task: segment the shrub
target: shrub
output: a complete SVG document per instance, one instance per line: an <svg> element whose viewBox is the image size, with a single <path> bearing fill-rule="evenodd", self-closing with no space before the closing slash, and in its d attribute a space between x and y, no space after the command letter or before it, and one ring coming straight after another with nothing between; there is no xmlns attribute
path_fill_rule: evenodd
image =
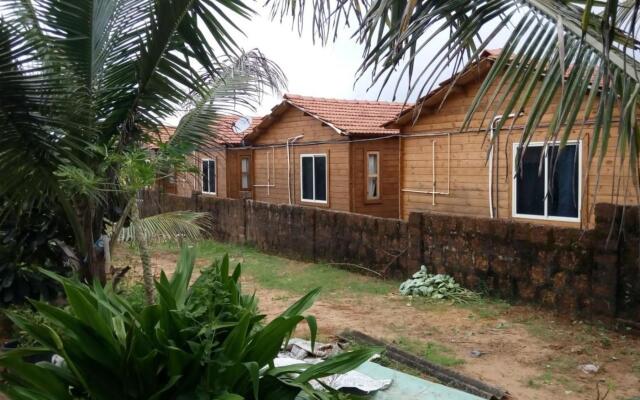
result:
<svg viewBox="0 0 640 400"><path fill-rule="evenodd" d="M61 287L53 280L38 272L40 267L54 271L60 274L70 275L71 268L63 263L63 255L61 250L52 240L71 241L71 235L69 227L50 209L44 208L18 212L21 216L8 220L4 220L0 228L0 305L21 304L28 298L52 299L61 294Z"/></svg>
<svg viewBox="0 0 640 400"><path fill-rule="evenodd" d="M281 400L294 399L303 392L311 399L333 398L334 392L318 392L308 382L331 374L345 372L365 361L380 349L359 349L311 366L297 365L277 368L272 364L282 345L300 322L307 321L313 342L316 332L315 318L302 315L312 304L318 293L317 289L304 296L271 322L261 325L264 316L257 313L256 298L241 294L239 282L241 271L239 264L230 275L228 257L208 269L193 285L189 287L195 256L192 250L183 249L175 273L170 279L163 273L156 285L158 298L155 304L134 308L123 296L113 292L112 287L90 286L44 271L46 275L61 282L70 305L65 309L57 308L43 302L33 301L34 306L46 322L36 323L11 313L12 321L38 341L39 347L17 349L0 355L0 366L5 367L2 390L13 399L158 399L265 399ZM24 361L24 357L55 351L65 360L60 366L43 361L35 365Z"/></svg>
<svg viewBox="0 0 640 400"><path fill-rule="evenodd" d="M3 332L6 338L11 339L3 343L3 346L16 347L31 347L39 344L25 331L8 320L9 323L5 332ZM8 308L9 313L17 315L21 318L29 320L37 324L45 323L45 319L29 304L23 304L21 305L15 305ZM4 315L2 317L6 318Z"/></svg>

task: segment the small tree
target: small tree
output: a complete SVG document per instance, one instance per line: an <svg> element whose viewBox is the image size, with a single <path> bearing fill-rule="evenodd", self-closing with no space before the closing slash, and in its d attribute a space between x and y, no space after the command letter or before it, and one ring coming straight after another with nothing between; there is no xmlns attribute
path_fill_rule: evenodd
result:
<svg viewBox="0 0 640 400"><path fill-rule="evenodd" d="M257 52L242 54L234 39L238 30L232 21L237 18L248 19L252 10L241 0L218 2L200 0L0 0L0 126L4 127L0 140L0 169L7 172L0 175L0 198L6 199L0 210L0 220L19 209L34 209L43 204L55 204L64 214L74 234L74 244L83 277L105 281L105 254L97 244L105 231L105 219L118 219L121 205L129 200L119 186L119 166L104 155L121 154L137 149L148 142L164 121L188 105L191 109L180 123L189 130L176 139L182 150L192 150L212 135L209 122L220 112L229 110L216 106L216 98L226 98L224 105L253 105L262 90L282 88L284 80L279 69ZM242 65L243 77L225 89L230 64ZM72 182L74 190L67 190Z"/></svg>

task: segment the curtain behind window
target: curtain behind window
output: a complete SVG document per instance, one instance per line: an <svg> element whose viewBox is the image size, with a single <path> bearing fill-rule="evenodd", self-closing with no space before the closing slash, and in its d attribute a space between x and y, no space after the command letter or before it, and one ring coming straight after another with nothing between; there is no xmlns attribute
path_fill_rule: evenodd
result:
<svg viewBox="0 0 640 400"><path fill-rule="evenodd" d="M578 217L578 194L579 176L578 153L576 145L568 145L560 152L559 147L555 146L549 149L550 153L548 160L549 181L548 186L549 193L548 204L548 216L571 217L575 218Z"/></svg>
<svg viewBox="0 0 640 400"><path fill-rule="evenodd" d="M202 163L202 180L203 178L202 187L202 192L216 193L215 166L215 161L209 160L203 160Z"/></svg>
<svg viewBox="0 0 640 400"><path fill-rule="evenodd" d="M326 157L314 157L315 167L315 200L323 201L327 201L326 174Z"/></svg>
<svg viewBox="0 0 640 400"><path fill-rule="evenodd" d="M524 152L524 156L521 161L519 170L516 177L516 210L518 214L537 215L544 215L544 192L545 188L544 177L544 168L539 175L539 168L543 147L528 147ZM519 148L517 157L520 157L521 151Z"/></svg>
<svg viewBox="0 0 640 400"><path fill-rule="evenodd" d="M302 199L313 200L313 157L302 157Z"/></svg>

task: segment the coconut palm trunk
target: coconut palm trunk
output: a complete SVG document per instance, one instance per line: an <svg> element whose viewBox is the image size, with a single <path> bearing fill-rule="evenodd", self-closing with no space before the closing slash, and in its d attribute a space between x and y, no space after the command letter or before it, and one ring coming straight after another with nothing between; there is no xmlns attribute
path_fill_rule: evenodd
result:
<svg viewBox="0 0 640 400"><path fill-rule="evenodd" d="M144 287L146 300L148 304L153 304L155 299L155 295L152 264L148 249L148 244L145 235L141 226L141 221L139 208L137 199L134 199L131 203L131 222L133 229L136 243L138 247L142 267L143 279L143 285Z"/></svg>
<svg viewBox="0 0 640 400"><path fill-rule="evenodd" d="M211 122L222 113L250 111L259 101L264 90L278 90L286 84L281 70L258 51L243 52L234 38L241 33L237 25L218 22L248 20L252 15L252 1L232 0L221 3L204 0L0 0L0 127L0 170L12 172L0 174L0 221L19 210L50 206L61 209L74 233L73 243L67 244L75 250L82 276L87 280L105 282L105 250L98 245L105 232L104 218L116 219L118 211L111 207L120 201L124 189L115 182L121 168L117 157L144 147L145 142L154 142L162 128L162 122L187 112L173 138L176 144L166 164L212 142Z"/></svg>

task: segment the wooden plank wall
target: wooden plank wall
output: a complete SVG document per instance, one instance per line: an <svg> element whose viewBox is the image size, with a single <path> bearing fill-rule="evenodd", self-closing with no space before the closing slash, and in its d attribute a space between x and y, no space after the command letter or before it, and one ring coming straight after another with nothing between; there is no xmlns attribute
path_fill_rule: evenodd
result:
<svg viewBox="0 0 640 400"><path fill-rule="evenodd" d="M188 192L187 196L191 196L191 191L196 191L201 192L202 188L202 166L201 161L204 159L216 159L216 194L202 194L205 196L224 198L228 197L227 178L227 149L223 147L213 147L211 148L202 150L196 153L192 158L193 165L197 167L200 172L197 174L181 174L181 187L180 192Z"/></svg>
<svg viewBox="0 0 640 400"><path fill-rule="evenodd" d="M433 164L432 147L435 142L435 161L436 191L446 191L448 181L450 190L449 195L436 195L434 204L432 195L401 191L401 214L404 219L408 218L409 213L425 211L440 213L476 216L489 216L488 156L488 143L486 135L492 113L482 120L487 101L482 104L471 123L472 132L459 133L469 106L481 83L475 82L455 91L439 110L427 110L414 124L402 127L402 133L415 136L402 139L401 189L432 190ZM577 127L571 131L570 139L582 139L582 210L581 223L534 220L530 222L562 225L592 227L595 221L592 205L599 202L611 202L621 204L637 204L635 189L628 178L628 167L616 164L615 150L617 123L612 125L613 136L601 168L599 182L597 162L589 163L588 153L592 132L592 126ZM512 218L513 142L519 142L521 130L517 129L509 133L510 120L499 136L499 142L494 153L494 205L497 209L497 218ZM549 124L552 116L551 111L541 119L543 126L534 137L534 141L543 141L548 131L544 124ZM449 163L448 157L449 145L447 136L421 137L417 135L451 132L450 143L451 158ZM526 121L527 111L525 106L523 116L515 120L515 127L521 127ZM557 95L552 107L557 107ZM446 172L450 167L450 177ZM619 195L611 196L617 191Z"/></svg>
<svg viewBox="0 0 640 400"><path fill-rule="evenodd" d="M227 193L227 197L232 198L238 198L252 199L252 187L247 191L243 191L241 188L241 157L250 157L250 186L253 186L253 173L252 175L253 166L252 151L249 149L240 149L228 148L226 154L227 154L226 161Z"/></svg>
<svg viewBox="0 0 640 400"><path fill-rule="evenodd" d="M352 176L351 194L352 204L352 211L359 213L386 218L399 218L399 173L400 157L399 141L397 137L380 140L362 141L355 140L351 142ZM372 151L379 151L380 200L366 200L366 185L367 175L366 154Z"/></svg>
<svg viewBox="0 0 640 400"><path fill-rule="evenodd" d="M290 178L292 203L346 211L350 211L349 196L349 148L347 138L338 134L332 129L314 118L295 108L291 108L280 116L277 120L251 144L262 148L254 148L253 152L254 190L254 200L282 204L289 204L287 169L287 154L285 146L287 139L299 135L305 136L296 141L296 145L290 148ZM302 201L300 191L300 158L301 154L327 154L329 167L328 204L311 203ZM312 144L311 143L328 141L337 142L333 143ZM268 184L267 176L271 179L271 187L263 186ZM267 157L269 161L269 176L267 172Z"/></svg>

